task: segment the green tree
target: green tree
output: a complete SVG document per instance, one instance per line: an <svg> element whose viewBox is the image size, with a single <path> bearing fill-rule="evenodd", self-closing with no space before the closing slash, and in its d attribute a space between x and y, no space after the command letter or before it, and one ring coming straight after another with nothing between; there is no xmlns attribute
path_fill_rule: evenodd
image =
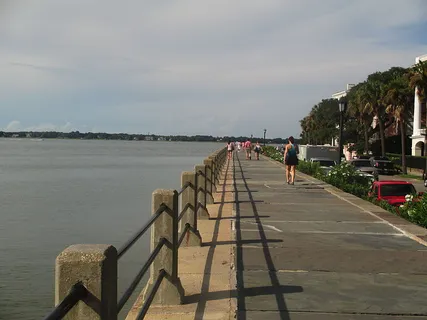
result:
<svg viewBox="0 0 427 320"><path fill-rule="evenodd" d="M369 149L369 125L372 121L372 115L368 112L366 112L366 105L368 102L365 98L363 94L366 83L362 82L351 88L351 89L347 96L348 98L348 107L347 111L351 117L355 117L362 127L364 143L364 152L368 153Z"/></svg>
<svg viewBox="0 0 427 320"><path fill-rule="evenodd" d="M405 174L407 173L406 162L406 134L407 124L413 112L413 102L414 96L409 83L409 79L402 69L401 75L396 74L396 77L387 84L386 93L384 97L384 101L387 105L386 112L391 115L394 120L398 124L401 137L402 170Z"/></svg>
<svg viewBox="0 0 427 320"><path fill-rule="evenodd" d="M379 129L381 144L381 153L384 157L386 152L385 147L385 122L387 115L385 111L386 105L384 102L384 97L386 93L385 87L391 73L381 72L376 72L369 75L363 88L361 94L363 95L363 99L366 103L364 111L371 114L377 118Z"/></svg>
<svg viewBox="0 0 427 320"><path fill-rule="evenodd" d="M416 93L420 99L421 101L425 101L427 98L427 61L420 61L412 67L410 71L409 78L409 83L410 87L414 89L417 88L417 92Z"/></svg>

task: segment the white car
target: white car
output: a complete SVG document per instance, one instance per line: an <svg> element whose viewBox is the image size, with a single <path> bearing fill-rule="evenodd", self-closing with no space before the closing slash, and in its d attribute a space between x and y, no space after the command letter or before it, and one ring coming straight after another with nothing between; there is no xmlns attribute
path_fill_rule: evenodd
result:
<svg viewBox="0 0 427 320"><path fill-rule="evenodd" d="M328 158L316 157L317 158L312 158L311 157L310 162L315 163L319 163L320 167L325 173L326 174L328 174L335 165L336 167L337 163L333 160Z"/></svg>

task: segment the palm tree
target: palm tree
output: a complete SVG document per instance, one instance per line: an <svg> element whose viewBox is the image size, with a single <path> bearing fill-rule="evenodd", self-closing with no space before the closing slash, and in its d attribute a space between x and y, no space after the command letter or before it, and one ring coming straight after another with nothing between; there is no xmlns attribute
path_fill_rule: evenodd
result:
<svg viewBox="0 0 427 320"><path fill-rule="evenodd" d="M409 85L408 78L403 75L394 79L388 83L385 96L384 97L384 102L388 104L386 112L391 115L399 126L401 137L401 141L402 155L401 159L402 171L405 175L407 173L406 162L406 133L407 123L412 113L413 102L414 96Z"/></svg>
<svg viewBox="0 0 427 320"><path fill-rule="evenodd" d="M369 137L368 132L369 124L372 120L371 115L365 111L365 107L367 103L364 99L363 93L365 82L358 84L352 88L348 94L348 107L347 111L349 115L357 119L363 128L364 138L364 151L366 154L369 150Z"/></svg>
<svg viewBox="0 0 427 320"><path fill-rule="evenodd" d="M377 117L378 119L379 128L381 143L381 150L382 156L385 156L385 137L384 130L385 132L384 124L383 115L385 111L385 107L382 101L382 91L383 81L381 72L376 72L376 73L369 75L367 80L361 90L362 100L366 103L362 113L367 113Z"/></svg>
<svg viewBox="0 0 427 320"><path fill-rule="evenodd" d="M426 100L427 96L427 61L421 61L421 59L418 63L413 66L409 75L409 84L412 89L418 88L416 93L419 97L421 101Z"/></svg>

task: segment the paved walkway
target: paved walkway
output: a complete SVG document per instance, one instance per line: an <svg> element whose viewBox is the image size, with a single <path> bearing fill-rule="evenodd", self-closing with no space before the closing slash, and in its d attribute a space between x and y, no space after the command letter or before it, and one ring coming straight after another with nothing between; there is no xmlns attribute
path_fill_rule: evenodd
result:
<svg viewBox="0 0 427 320"><path fill-rule="evenodd" d="M425 319L427 315L427 263L426 230L413 225L367 202L342 192L308 176L299 173L294 187L284 183L284 166L265 158L245 160L243 153L237 153L234 159L235 223L236 241L235 264L237 275L237 289L238 319L340 320L345 319L394 320Z"/></svg>

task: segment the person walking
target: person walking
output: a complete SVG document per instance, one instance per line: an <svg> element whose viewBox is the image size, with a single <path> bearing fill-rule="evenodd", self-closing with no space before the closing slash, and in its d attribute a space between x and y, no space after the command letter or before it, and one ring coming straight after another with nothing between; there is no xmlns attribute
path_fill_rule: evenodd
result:
<svg viewBox="0 0 427 320"><path fill-rule="evenodd" d="M251 159L251 153L252 145L250 140L248 139L245 143L246 159L252 160Z"/></svg>
<svg viewBox="0 0 427 320"><path fill-rule="evenodd" d="M256 159L259 160L259 155L262 150L261 146L257 140L255 147L254 146L254 150L256 155Z"/></svg>
<svg viewBox="0 0 427 320"><path fill-rule="evenodd" d="M232 142L230 141L228 141L227 144L227 149L228 159L231 160L232 158L232 153L234 149L234 146Z"/></svg>
<svg viewBox="0 0 427 320"><path fill-rule="evenodd" d="M293 185L294 185L295 177L295 172L296 166L298 163L297 153L297 148L295 144L293 136L288 137L288 143L285 148L284 153L284 160L286 167L286 175L287 183Z"/></svg>

